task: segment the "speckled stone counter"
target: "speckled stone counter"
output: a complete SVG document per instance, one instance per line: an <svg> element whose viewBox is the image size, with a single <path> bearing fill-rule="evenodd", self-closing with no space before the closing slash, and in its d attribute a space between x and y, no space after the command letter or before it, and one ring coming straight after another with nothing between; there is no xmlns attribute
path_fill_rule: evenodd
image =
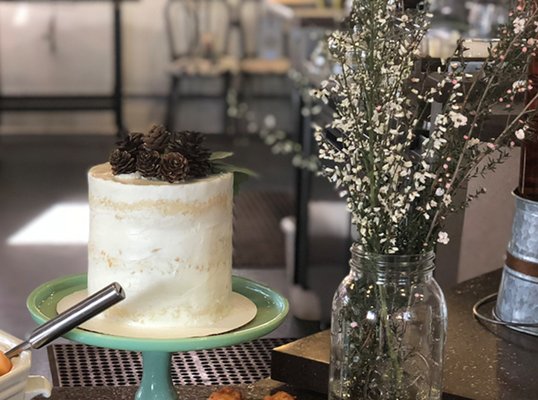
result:
<svg viewBox="0 0 538 400"><path fill-rule="evenodd" d="M495 399L510 400L538 400L538 374L536 368L538 360L538 337L517 332L501 326L482 325L473 318L471 308L478 299L497 291L501 276L501 269L463 283L446 293L449 313L449 322L444 379L446 392L466 399L487 400ZM483 311L488 312L487 305Z"/></svg>
<svg viewBox="0 0 538 400"><path fill-rule="evenodd" d="M449 322L444 373L444 399L501 400L538 400L538 374L536 368L538 361L538 337L516 332L507 328L498 326L485 326L476 321L472 314L472 308L476 301L485 296L497 292L502 270L499 270L459 284L451 290L445 292L448 306ZM320 392L326 393L327 387L330 333L326 331L277 348L273 352L272 378ZM484 311L488 311L485 305Z"/></svg>

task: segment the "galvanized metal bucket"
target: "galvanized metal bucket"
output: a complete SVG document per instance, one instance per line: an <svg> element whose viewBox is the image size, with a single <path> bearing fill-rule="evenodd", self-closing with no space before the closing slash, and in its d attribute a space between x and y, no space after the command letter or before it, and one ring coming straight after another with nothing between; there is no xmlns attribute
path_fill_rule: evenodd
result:
<svg viewBox="0 0 538 400"><path fill-rule="evenodd" d="M516 206L512 229L512 237L508 247L508 251L494 312L496 318L505 323L509 328L538 336L538 202L525 199L515 194Z"/></svg>

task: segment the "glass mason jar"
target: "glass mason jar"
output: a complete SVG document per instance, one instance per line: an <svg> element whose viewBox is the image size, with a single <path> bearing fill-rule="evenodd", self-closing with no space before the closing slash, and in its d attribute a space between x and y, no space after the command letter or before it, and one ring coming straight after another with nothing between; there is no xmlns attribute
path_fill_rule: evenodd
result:
<svg viewBox="0 0 538 400"><path fill-rule="evenodd" d="M355 400L439 400L442 394L442 364L447 325L447 313L444 295L433 276L435 253L405 256L368 254L359 251L358 245L353 245L350 272L337 289L333 302L331 332L331 353L329 395L330 400L350 399Z"/></svg>

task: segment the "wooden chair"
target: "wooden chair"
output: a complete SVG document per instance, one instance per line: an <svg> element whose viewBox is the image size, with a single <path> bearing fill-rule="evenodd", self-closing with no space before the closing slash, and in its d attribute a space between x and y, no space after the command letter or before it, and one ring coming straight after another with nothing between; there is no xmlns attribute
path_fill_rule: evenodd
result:
<svg viewBox="0 0 538 400"><path fill-rule="evenodd" d="M261 49L263 49L261 30L262 20L265 16L264 11L264 5L262 0L239 0L238 15L240 35L241 59L239 65L239 71L237 87L238 104L244 103L253 98L288 98L292 94L286 94L270 92L257 93L255 94L246 88L252 88L252 83L256 77L287 78L291 68L291 63L289 59L286 55L287 51L287 43L285 42L283 30L277 34L281 43L281 49L280 54L273 54L269 56L262 54Z"/></svg>
<svg viewBox="0 0 538 400"><path fill-rule="evenodd" d="M224 131L228 126L227 108L226 100L233 76L239 72L239 64L236 58L232 57L228 54L230 34L229 20L230 16L230 6L226 0L168 0L165 6L165 26L169 47L171 63L168 69L170 77L170 85L165 120L166 127L171 130L175 129L176 121L175 115L180 101L193 95L182 94L181 85L183 78L212 78L221 77L223 82L223 91L221 95L225 103L223 121ZM198 94L198 98L206 96Z"/></svg>

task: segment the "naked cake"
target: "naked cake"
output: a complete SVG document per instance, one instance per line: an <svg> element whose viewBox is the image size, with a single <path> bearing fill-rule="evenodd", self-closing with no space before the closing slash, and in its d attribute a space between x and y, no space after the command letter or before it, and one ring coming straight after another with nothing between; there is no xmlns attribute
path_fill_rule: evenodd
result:
<svg viewBox="0 0 538 400"><path fill-rule="evenodd" d="M198 328L209 326L230 314L232 291L232 228L233 174L216 170L210 161L210 153L202 147L200 135L187 132L172 134L160 127L153 127L148 134L130 134L111 155L110 162L94 166L88 172L90 216L90 232L88 248L88 293L94 293L114 280L121 284L127 296L125 300L106 312L106 317L136 327L164 328L178 326Z"/></svg>

